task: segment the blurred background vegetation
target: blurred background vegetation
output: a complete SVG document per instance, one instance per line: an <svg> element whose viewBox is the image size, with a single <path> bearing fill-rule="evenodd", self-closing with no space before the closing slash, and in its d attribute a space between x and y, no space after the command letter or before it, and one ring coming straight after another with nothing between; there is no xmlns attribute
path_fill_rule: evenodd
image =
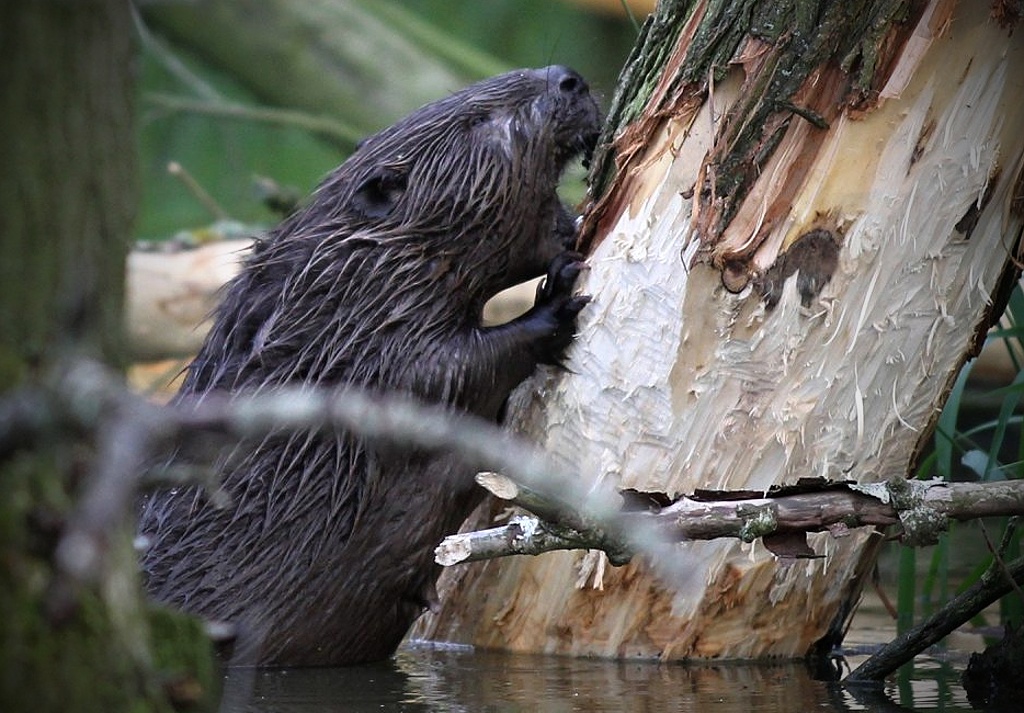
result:
<svg viewBox="0 0 1024 713"><path fill-rule="evenodd" d="M296 198L308 195L325 174L344 159L360 138L384 127L412 109L482 77L517 67L566 64L582 72L606 107L651 0L287 0L140 0L138 20L142 42L139 80L140 148L143 203L136 234L140 239L163 240L185 231L193 239L220 235L232 229L247 235L274 224L279 217L265 205L258 178L267 178ZM1020 439L1024 302L1018 287L989 351L1002 366L977 368L969 381L970 364L960 376L937 428L933 448L922 456L918 477L984 480L1021 477L1024 457ZM957 590L968 586L992 560L989 549L1004 544L1003 557L1008 560L1019 554L1021 533L1005 521L959 525L936 547L920 550L892 547L882 559L883 589L897 581L896 607L902 629L933 611ZM1000 603L1004 620L1021 621L1024 598L1011 596ZM170 164L179 164L187 175L168 173Z"/></svg>
<svg viewBox="0 0 1024 713"><path fill-rule="evenodd" d="M568 64L586 76L596 94L607 101L636 36L638 24L653 5L653 0L634 1L635 23L619 0L580 2L541 0L202 0L198 2L144 0L138 4L142 44L139 92L143 203L136 235L156 240L227 217L250 224L271 224L276 218L263 204L255 179L263 176L303 197L350 152L357 140L390 124L409 111L477 79L517 67ZM170 163L178 163L210 197L201 201L183 178L167 172Z"/></svg>

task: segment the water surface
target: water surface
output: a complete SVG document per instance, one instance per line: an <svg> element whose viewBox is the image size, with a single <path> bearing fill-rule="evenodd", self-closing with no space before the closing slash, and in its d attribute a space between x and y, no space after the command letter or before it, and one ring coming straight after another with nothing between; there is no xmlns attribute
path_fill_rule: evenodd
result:
<svg viewBox="0 0 1024 713"><path fill-rule="evenodd" d="M477 713L552 712L556 713L618 711L701 713L793 713L845 711L943 711L949 713L972 711L957 680L966 660L944 661L922 657L882 688L852 691L838 684L815 679L803 662L752 665L747 663L687 664L554 657L412 646L402 649L391 661L381 664L340 669L233 670L226 678L223 713L322 713L376 711L463 711ZM844 674L866 657L860 654L836 663Z"/></svg>

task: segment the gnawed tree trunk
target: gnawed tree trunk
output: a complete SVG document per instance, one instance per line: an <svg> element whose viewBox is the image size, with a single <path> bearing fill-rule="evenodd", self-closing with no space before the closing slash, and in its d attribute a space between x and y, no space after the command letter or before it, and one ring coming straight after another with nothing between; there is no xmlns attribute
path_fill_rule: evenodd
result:
<svg viewBox="0 0 1024 713"><path fill-rule="evenodd" d="M987 7L949 2L837 2L663 3L641 38L610 115L615 137L607 154L594 160L599 199L584 226L592 246L590 275L581 288L595 297L584 314L569 373L551 379L518 404L517 424L563 463L595 480L673 496L700 488L760 490L807 475L870 482L909 472L960 366L978 349L994 310L1013 281L1024 202L1024 42L987 16ZM823 558L784 566L759 547L720 541L679 546L692 564L691 580L679 590L654 577L638 557L625 567L590 570L595 560L581 553L552 553L453 568L442 580L442 610L421 620L411 636L525 651L661 658L799 656L841 633L881 538L862 529L841 540L822 534L810 542ZM493 513L485 506L469 527L488 527Z"/></svg>

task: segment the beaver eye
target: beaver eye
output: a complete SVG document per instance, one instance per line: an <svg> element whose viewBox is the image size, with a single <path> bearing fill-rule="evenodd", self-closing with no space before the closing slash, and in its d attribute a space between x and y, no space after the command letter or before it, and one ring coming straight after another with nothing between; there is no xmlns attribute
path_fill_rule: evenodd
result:
<svg viewBox="0 0 1024 713"><path fill-rule="evenodd" d="M384 219L393 211L406 189L408 177L403 173L392 168L382 167L374 170L356 190L352 197L352 207L366 219Z"/></svg>
<svg viewBox="0 0 1024 713"><path fill-rule="evenodd" d="M488 122L490 118L489 114L485 112L478 112L469 116L467 120L467 128L472 129Z"/></svg>

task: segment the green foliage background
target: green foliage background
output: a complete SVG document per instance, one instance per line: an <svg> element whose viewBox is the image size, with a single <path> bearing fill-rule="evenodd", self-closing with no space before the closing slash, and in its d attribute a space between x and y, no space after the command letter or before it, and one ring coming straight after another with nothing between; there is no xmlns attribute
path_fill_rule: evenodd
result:
<svg viewBox="0 0 1024 713"><path fill-rule="evenodd" d="M140 238L158 240L209 224L214 217L179 180L167 173L167 164L178 161L233 219L259 225L271 224L277 218L262 205L252 183L255 175L265 176L306 196L329 170L341 162L351 147L313 135L303 129L168 109L156 100L168 96L200 100L205 85L230 102L256 107L275 106L274 97L264 96L217 65L201 47L189 47L163 36L164 8L142 4L141 19L151 40L143 40L140 74L141 131L139 139L144 199L136 233ZM521 66L543 66L554 63L571 65L587 77L596 94L608 101L637 31L625 15L599 15L571 3L547 0L371 0L336 0L341 5L351 5L382 18L398 32L407 32L426 61L444 63L460 81L450 90L492 73ZM365 135L390 124L399 116L380 114L376 125L359 125L365 107L353 107L349 116L331 116ZM316 107L276 106L311 113L324 111ZM328 29L330 33L345 33L345 26ZM171 66L175 60L185 67L184 73ZM196 23L202 23L201 13L195 12Z"/></svg>

